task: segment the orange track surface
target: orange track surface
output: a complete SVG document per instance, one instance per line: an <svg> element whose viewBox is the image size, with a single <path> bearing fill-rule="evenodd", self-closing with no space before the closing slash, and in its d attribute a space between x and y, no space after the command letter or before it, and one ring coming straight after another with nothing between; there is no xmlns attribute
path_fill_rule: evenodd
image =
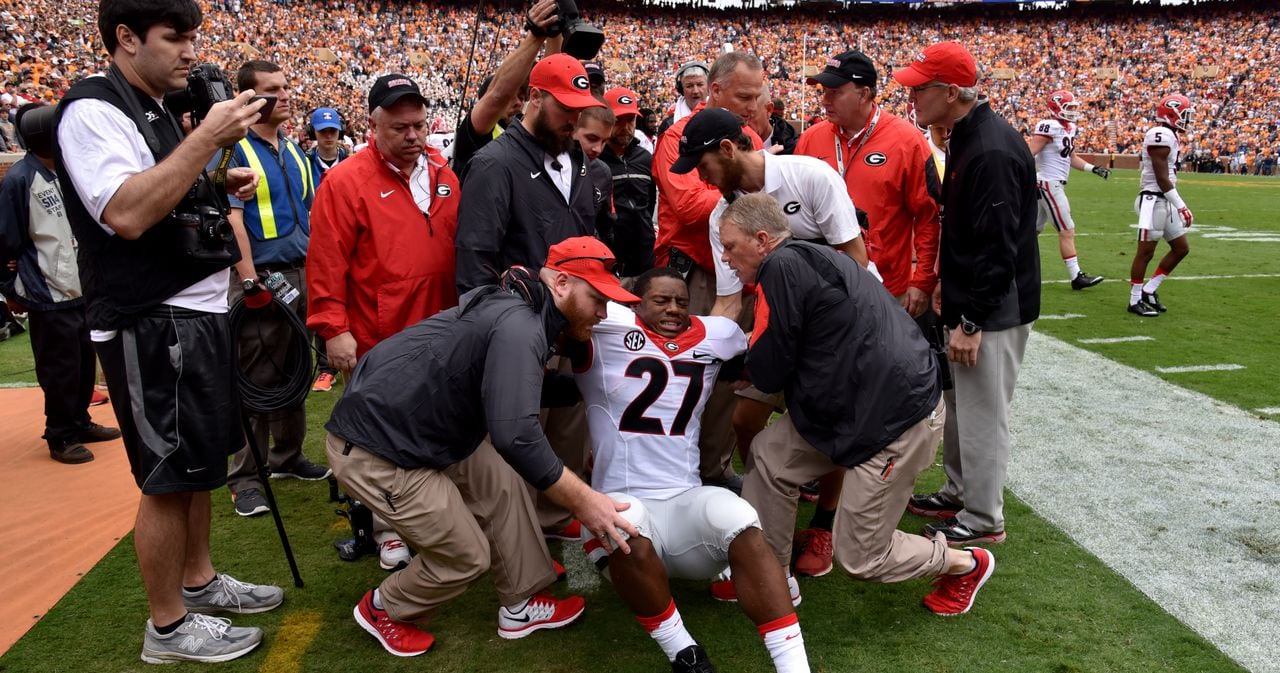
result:
<svg viewBox="0 0 1280 673"><path fill-rule="evenodd" d="M26 632L133 527L139 498L121 441L89 444L97 459L82 465L64 465L51 460L44 439L43 393L39 388L0 389L0 428L4 428L0 446L0 541L0 622L0 655L7 651ZM89 409L95 422L115 427L114 414L109 404Z"/></svg>

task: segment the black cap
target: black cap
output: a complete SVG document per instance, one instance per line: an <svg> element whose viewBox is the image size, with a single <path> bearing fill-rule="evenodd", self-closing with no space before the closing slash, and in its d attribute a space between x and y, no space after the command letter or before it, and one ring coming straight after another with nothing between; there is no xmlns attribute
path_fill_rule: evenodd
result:
<svg viewBox="0 0 1280 673"><path fill-rule="evenodd" d="M601 64L597 62L584 62L583 66L587 74L590 83L597 86L602 85L606 82L603 68Z"/></svg>
<svg viewBox="0 0 1280 673"><path fill-rule="evenodd" d="M858 51L847 51L825 61L827 65L822 72L806 79L807 84L820 84L828 88L837 88L851 82L864 86L876 86L878 82L877 72L874 63L864 54Z"/></svg>
<svg viewBox="0 0 1280 673"><path fill-rule="evenodd" d="M705 152L717 150L721 140L738 138L742 133L743 120L737 115L722 108L705 108L693 116L683 130L679 143L679 157L672 165L670 171L675 174L686 174L694 170Z"/></svg>
<svg viewBox="0 0 1280 673"><path fill-rule="evenodd" d="M413 95L419 99L425 104L426 100L416 83L407 75L392 73L378 78L370 90L368 98L369 112L379 107L387 108L393 105L406 95Z"/></svg>

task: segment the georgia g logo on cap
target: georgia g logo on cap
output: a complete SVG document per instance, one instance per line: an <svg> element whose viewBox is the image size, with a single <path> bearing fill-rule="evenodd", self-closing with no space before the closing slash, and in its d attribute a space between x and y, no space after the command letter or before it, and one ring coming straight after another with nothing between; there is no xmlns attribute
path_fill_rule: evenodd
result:
<svg viewBox="0 0 1280 673"><path fill-rule="evenodd" d="M572 85L577 89L585 91L589 89L589 81L586 75L577 75L572 80Z"/></svg>
<svg viewBox="0 0 1280 673"><path fill-rule="evenodd" d="M630 96L623 95L618 97L618 103L622 105L629 105L635 102Z"/></svg>

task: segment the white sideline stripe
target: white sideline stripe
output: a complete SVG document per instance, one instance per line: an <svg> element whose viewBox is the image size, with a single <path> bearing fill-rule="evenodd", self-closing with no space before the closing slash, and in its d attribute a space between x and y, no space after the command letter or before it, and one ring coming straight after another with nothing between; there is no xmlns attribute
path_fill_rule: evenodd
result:
<svg viewBox="0 0 1280 673"><path fill-rule="evenodd" d="M1102 338L1090 338L1078 339L1078 342L1084 344L1110 344L1149 341L1153 341L1154 337L1142 335L1135 336Z"/></svg>
<svg viewBox="0 0 1280 673"><path fill-rule="evenodd" d="M1235 275L1209 275L1187 276L1169 276L1170 280L1181 281L1225 280L1246 279L1257 279L1280 278L1280 274L1237 274ZM1042 280L1042 283L1056 283L1063 284L1072 282L1069 280L1054 279L1052 280Z"/></svg>
<svg viewBox="0 0 1280 673"><path fill-rule="evenodd" d="M1253 410L1256 412L1265 415L1280 415L1280 407L1264 407Z"/></svg>
<svg viewBox="0 0 1280 673"><path fill-rule="evenodd" d="M1054 315L1043 315L1039 316L1038 320L1064 320L1088 317L1083 314L1067 313L1068 314Z"/></svg>
<svg viewBox="0 0 1280 673"><path fill-rule="evenodd" d="M1275 483L1275 447L1280 446L1280 424L1166 382L1154 374L1129 367L1038 332L1032 332L1010 418L1014 440L1008 477L1009 488L1038 512L1176 617L1254 673L1280 673L1276 644L1280 639L1280 580L1277 576L1280 510ZM1177 410L1152 422L1151 409ZM1141 405L1134 402L1135 390L1141 392Z"/></svg>
<svg viewBox="0 0 1280 673"><path fill-rule="evenodd" d="M33 387L37 387L40 385L36 382L10 382L6 383L0 383L0 389L22 388Z"/></svg>
<svg viewBox="0 0 1280 673"><path fill-rule="evenodd" d="M1170 367L1156 367L1155 371L1166 374L1223 371L1230 371L1244 369L1244 365L1234 364L1216 364L1214 365L1178 366Z"/></svg>

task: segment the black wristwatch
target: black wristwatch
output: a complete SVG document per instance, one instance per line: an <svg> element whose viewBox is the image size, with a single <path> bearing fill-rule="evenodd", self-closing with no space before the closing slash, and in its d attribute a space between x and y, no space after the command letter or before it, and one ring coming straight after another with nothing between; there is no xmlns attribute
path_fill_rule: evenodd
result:
<svg viewBox="0 0 1280 673"><path fill-rule="evenodd" d="M246 293L253 291L257 287L257 282L255 279L247 278L241 281L243 291Z"/></svg>
<svg viewBox="0 0 1280 673"><path fill-rule="evenodd" d="M970 336L982 331L982 327L968 319L963 315L960 316L960 328L965 335Z"/></svg>

